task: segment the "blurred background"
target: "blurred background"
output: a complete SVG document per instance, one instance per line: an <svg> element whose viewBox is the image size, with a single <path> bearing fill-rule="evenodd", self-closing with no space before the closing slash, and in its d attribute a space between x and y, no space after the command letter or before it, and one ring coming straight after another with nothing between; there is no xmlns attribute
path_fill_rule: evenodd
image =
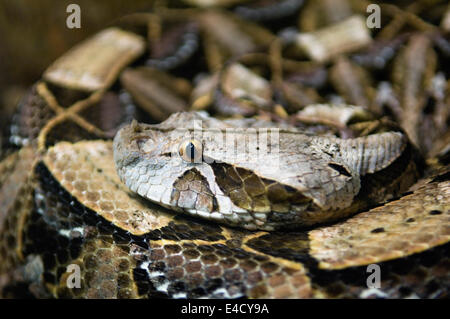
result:
<svg viewBox="0 0 450 319"><path fill-rule="evenodd" d="M152 4L152 0L65 0L41 0L37 1L25 0L0 0L0 126L3 127L14 108L17 102L28 87L38 80L47 66L76 43L113 23L115 19L132 12L149 10ZM81 29L70 29L66 27L66 20L69 14L66 9L71 2L79 5L81 9Z"/></svg>
<svg viewBox="0 0 450 319"><path fill-rule="evenodd" d="M0 0L0 132L5 128L10 117L17 103L29 87L39 79L44 71L53 61L79 42L102 29L114 24L118 18L133 12L150 12L155 3L164 2L180 5L214 3L220 4L239 2L235 0L57 0ZM402 9L414 6L427 8L419 12L424 21L438 25L443 15L450 16L450 5L448 1L442 0L398 0L380 2L393 3ZM302 12L308 12L307 17L312 12L305 8L311 4L321 3L333 9L333 14L340 17L340 3L348 2L357 7L364 7L363 13L369 1L353 0L304 0ZM79 5L81 9L81 29L69 29L66 25L66 20L69 14L66 9L71 2ZM448 58L440 59L440 69L444 72L448 72ZM447 40L443 39L444 49L436 52L446 51L450 53L448 37L449 26L447 26ZM382 22L383 26L393 18L388 15L382 15ZM275 0L258 0L259 3L267 3ZM327 13L319 10L318 15L323 16ZM446 18L446 25L450 25L450 18ZM376 36L377 30L371 32ZM0 146L2 137L0 133ZM380 72L386 73L386 69Z"/></svg>

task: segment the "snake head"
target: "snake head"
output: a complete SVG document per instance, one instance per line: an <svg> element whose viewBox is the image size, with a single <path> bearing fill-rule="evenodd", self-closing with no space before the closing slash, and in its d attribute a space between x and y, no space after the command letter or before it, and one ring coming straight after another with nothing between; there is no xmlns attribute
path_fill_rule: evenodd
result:
<svg viewBox="0 0 450 319"><path fill-rule="evenodd" d="M118 174L130 190L154 202L171 209L249 229L270 229L289 226L310 225L338 218L352 213L362 205L356 199L361 190L363 177L387 168L401 156L407 142L406 136L399 132L386 132L350 139L305 134L295 129L264 127L263 123L250 122L253 127L233 127L227 122L218 120L201 113L185 112L173 114L168 120L157 125L140 124L135 121L118 132L114 140L114 158Z"/></svg>

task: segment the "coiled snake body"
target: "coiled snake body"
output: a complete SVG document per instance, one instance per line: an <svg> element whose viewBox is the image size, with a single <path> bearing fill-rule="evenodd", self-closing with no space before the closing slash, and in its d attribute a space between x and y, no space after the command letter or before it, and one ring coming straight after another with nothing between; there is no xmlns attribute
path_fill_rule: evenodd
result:
<svg viewBox="0 0 450 319"><path fill-rule="evenodd" d="M152 41L153 49L147 67L140 66L146 45L140 34L116 28L106 29L57 60L24 98L11 124L11 149L0 164L0 296L5 297L135 298L154 297L189 298L216 298L433 297L448 297L450 284L449 233L450 175L444 134L440 143L438 130L430 133L431 144L405 120L397 121L372 114L366 108L325 101L312 91L327 90L322 70L329 56L311 57L317 64L303 64L281 49L287 33L278 38L264 28L217 10L165 9L156 14L164 25L174 25L168 34ZM348 90L348 86L361 84L346 57L348 46L332 47L336 56L329 73L332 84L340 72L352 73L336 89L349 102L362 99L363 89ZM199 48L196 38L203 35L209 74L195 78L182 67ZM379 287L368 286L368 267L375 263L382 269ZM229 45L229 39L210 24L218 18L236 41L236 46ZM405 104L422 86L412 80L405 85ZM154 14L140 16L137 23L154 21ZM132 117L161 124L129 123ZM412 48L424 39L411 37ZM178 77L162 71L173 67ZM410 112L398 110L396 115L411 116ZM216 117L197 110L206 108ZM408 63L406 52L400 62ZM172 39L170 45L161 39Z"/></svg>

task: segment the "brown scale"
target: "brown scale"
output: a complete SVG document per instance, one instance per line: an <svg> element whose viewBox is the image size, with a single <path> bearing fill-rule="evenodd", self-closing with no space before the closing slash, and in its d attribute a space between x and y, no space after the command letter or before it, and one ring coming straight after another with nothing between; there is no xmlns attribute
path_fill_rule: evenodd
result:
<svg viewBox="0 0 450 319"><path fill-rule="evenodd" d="M259 212L272 212L287 213L294 206L304 204L310 201L299 192L289 187L271 180L260 178L255 174L245 169L224 164L212 163L212 167L215 173L217 182L221 188L225 195L229 196L233 203L239 207L252 211Z"/></svg>
<svg viewBox="0 0 450 319"><path fill-rule="evenodd" d="M0 201L0 258L2 261L0 264L0 286L8 284L15 276L12 271L24 261L24 257L21 251L23 243L22 231L26 219L33 203L32 195L33 191L29 173L33 164L35 158L33 151L30 147L26 147L21 150L12 154L4 160L0 166L0 191L5 195Z"/></svg>
<svg viewBox="0 0 450 319"><path fill-rule="evenodd" d="M68 289L65 284L67 277L70 273L64 273L61 277L60 284L56 289L56 293L58 297L78 297L82 293L87 298L137 298L137 292L133 278L132 271L135 261L130 258L128 249L115 244L111 241L107 240L108 237L100 237L86 240L83 246L81 255L76 259L71 262L79 265L83 270L83 285L85 289L72 296L74 289Z"/></svg>
<svg viewBox="0 0 450 319"><path fill-rule="evenodd" d="M30 143L35 140L39 134L40 131L49 120L54 116L54 112L49 107L45 101L37 92L36 86L34 86L22 100L19 104L15 116L14 114L11 130L11 140L13 144L20 145L25 144L27 139Z"/></svg>
<svg viewBox="0 0 450 319"><path fill-rule="evenodd" d="M155 288L163 284L167 279L170 283L168 289L169 294L177 291L181 286L187 298L196 298L206 295L218 298L247 296L256 298L270 295L281 298L290 296L305 297L310 296L309 281L304 276L304 270L300 268L292 268L274 263L269 257L246 251L240 248L227 245L215 244L208 245L191 243L177 244L163 244L156 243L151 245L152 249L148 258L150 262L148 269L148 273L164 271L163 279L159 278L151 280Z"/></svg>
<svg viewBox="0 0 450 319"><path fill-rule="evenodd" d="M22 200L17 200L11 208L10 206L10 211L15 211L17 214L10 213L3 222L3 228L0 234L0 258L2 261L0 264L0 274L0 281L9 280L5 277L5 273L12 275L11 270L19 266L23 261L23 255L19 252L22 244L22 239L19 234L23 226L23 218L28 212L30 205L32 189L28 186L20 190L18 197Z"/></svg>
<svg viewBox="0 0 450 319"><path fill-rule="evenodd" d="M171 200L179 206L183 207L184 198L189 197L195 197L195 208L199 210L204 211L211 212L217 210L217 202L213 194L210 189L206 180L196 169L192 169L188 171L175 182L173 186L173 190L171 196Z"/></svg>

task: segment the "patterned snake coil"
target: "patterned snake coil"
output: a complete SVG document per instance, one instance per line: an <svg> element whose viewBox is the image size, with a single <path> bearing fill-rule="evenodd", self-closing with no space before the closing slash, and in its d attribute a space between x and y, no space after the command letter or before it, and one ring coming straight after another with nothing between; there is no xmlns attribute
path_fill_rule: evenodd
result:
<svg viewBox="0 0 450 319"><path fill-rule="evenodd" d="M441 4L399 6L380 4L383 16L389 17L376 32L366 26L364 1L334 10L330 1L217 1L223 8L198 8L197 0L178 3L172 7L156 6L151 13L132 14L83 42L55 61L22 99L8 129L8 146L0 153L0 297L8 298L149 298L156 297L183 298L406 298L448 298L450 287L450 171L449 160L450 86L448 70L450 9ZM379 287L371 287L368 280L370 264L377 264L381 272Z"/></svg>

